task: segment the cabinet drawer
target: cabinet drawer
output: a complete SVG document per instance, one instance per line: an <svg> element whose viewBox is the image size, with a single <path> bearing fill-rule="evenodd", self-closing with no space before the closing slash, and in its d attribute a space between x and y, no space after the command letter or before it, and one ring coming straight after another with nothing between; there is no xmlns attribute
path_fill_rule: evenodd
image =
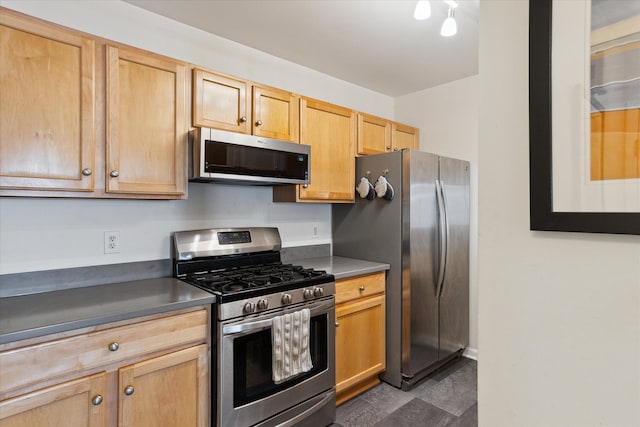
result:
<svg viewBox="0 0 640 427"><path fill-rule="evenodd" d="M205 342L207 338L207 310L191 312L94 332L50 341L26 347L18 348L0 353L0 365L2 369L2 379L0 383L0 392L3 393L56 377L92 369L139 356L192 343Z"/></svg>
<svg viewBox="0 0 640 427"><path fill-rule="evenodd" d="M383 272L366 275L336 281L336 304L384 292L385 290L385 273Z"/></svg>

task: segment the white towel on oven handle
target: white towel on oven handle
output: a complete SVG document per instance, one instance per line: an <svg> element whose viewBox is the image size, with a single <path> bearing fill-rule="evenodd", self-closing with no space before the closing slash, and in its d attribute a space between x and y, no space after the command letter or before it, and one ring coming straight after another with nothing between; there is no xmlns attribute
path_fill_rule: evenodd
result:
<svg viewBox="0 0 640 427"><path fill-rule="evenodd" d="M279 384L302 373L309 371L313 367L310 355L309 345L310 309L304 309L297 311L274 317L272 321L272 378L275 384Z"/></svg>

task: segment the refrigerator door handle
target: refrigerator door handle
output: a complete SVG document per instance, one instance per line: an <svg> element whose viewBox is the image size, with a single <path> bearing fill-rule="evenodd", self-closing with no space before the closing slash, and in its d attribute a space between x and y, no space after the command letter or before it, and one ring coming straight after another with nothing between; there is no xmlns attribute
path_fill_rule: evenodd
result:
<svg viewBox="0 0 640 427"><path fill-rule="evenodd" d="M442 276L442 282L440 286L440 292L438 295L438 299L441 298L444 286L449 258L449 252L450 228L448 206L445 185L444 181L440 181L440 190L441 192L444 210L445 245L444 258L444 270Z"/></svg>
<svg viewBox="0 0 640 427"><path fill-rule="evenodd" d="M446 209L442 184L440 180L435 180L436 188L436 193L438 209L439 229L439 261L438 276L436 284L436 298L439 299L442 291L446 266L448 227L446 216Z"/></svg>

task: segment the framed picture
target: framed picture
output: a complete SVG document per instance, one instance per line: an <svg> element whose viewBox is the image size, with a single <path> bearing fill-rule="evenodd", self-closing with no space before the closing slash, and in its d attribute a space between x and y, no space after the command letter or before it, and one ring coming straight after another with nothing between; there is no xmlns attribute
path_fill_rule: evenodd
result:
<svg viewBox="0 0 640 427"><path fill-rule="evenodd" d="M530 229L537 230L628 234L640 234L640 2L633 0L530 0L529 55L530 159Z"/></svg>

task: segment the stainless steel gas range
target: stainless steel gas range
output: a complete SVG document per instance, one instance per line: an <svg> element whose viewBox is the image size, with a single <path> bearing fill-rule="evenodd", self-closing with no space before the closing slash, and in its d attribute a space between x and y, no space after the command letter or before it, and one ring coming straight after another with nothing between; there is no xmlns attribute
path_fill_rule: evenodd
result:
<svg viewBox="0 0 640 427"><path fill-rule="evenodd" d="M278 229L265 227L193 230L173 233L173 264L174 276L216 295L212 325L212 374L211 395L212 425L220 427L233 426L321 426L331 424L335 419L335 278L325 272L282 263L280 255L281 241Z"/></svg>

